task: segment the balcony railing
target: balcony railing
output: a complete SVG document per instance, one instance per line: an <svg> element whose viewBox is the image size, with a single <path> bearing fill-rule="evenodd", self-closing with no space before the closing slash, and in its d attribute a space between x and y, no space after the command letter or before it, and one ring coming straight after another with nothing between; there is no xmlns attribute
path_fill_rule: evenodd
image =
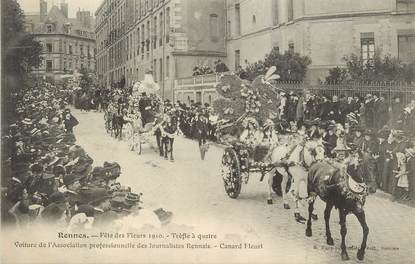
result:
<svg viewBox="0 0 415 264"><path fill-rule="evenodd" d="M218 83L220 78L220 74L218 73L219 74L213 73L215 74L200 75L187 77L181 78L176 79L176 86L177 88L184 87L198 86L209 85L213 86Z"/></svg>

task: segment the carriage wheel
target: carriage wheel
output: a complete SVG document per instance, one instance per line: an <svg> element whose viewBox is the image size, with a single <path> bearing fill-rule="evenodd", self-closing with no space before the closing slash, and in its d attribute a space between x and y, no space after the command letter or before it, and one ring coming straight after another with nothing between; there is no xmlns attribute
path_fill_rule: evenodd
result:
<svg viewBox="0 0 415 264"><path fill-rule="evenodd" d="M227 148L224 153L222 157L222 162L221 173L224 183L225 190L229 197L234 199L237 198L241 191L242 179L240 169L240 163L235 150L231 148Z"/></svg>
<svg viewBox="0 0 415 264"><path fill-rule="evenodd" d="M275 175L273 176L273 180L272 189L278 196L282 196L281 188L281 184L283 177L276 169ZM290 190L291 186L291 181L289 178L286 189L286 193Z"/></svg>

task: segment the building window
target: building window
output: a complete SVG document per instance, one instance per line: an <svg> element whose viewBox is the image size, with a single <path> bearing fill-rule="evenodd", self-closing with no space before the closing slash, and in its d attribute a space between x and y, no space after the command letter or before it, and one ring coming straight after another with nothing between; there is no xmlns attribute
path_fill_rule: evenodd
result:
<svg viewBox="0 0 415 264"><path fill-rule="evenodd" d="M210 37L213 42L217 42L219 39L219 30L218 15L216 14L210 14L209 21Z"/></svg>
<svg viewBox="0 0 415 264"><path fill-rule="evenodd" d="M170 8L167 8L166 11L166 19L165 17L166 23L166 43L169 43L169 39L170 27Z"/></svg>
<svg viewBox="0 0 415 264"><path fill-rule="evenodd" d="M232 36L231 31L232 33L231 22L232 21L228 21L227 26L227 36L230 38Z"/></svg>
<svg viewBox="0 0 415 264"><path fill-rule="evenodd" d="M152 37L153 45L153 49L156 49L157 47L157 35L158 31L157 24L157 16L155 16L154 19L153 32Z"/></svg>
<svg viewBox="0 0 415 264"><path fill-rule="evenodd" d="M153 76L155 81L157 81L157 61L155 58L153 61Z"/></svg>
<svg viewBox="0 0 415 264"><path fill-rule="evenodd" d="M69 48L69 54L73 55L71 54L73 54L72 46L70 43Z"/></svg>
<svg viewBox="0 0 415 264"><path fill-rule="evenodd" d="M288 13L287 15L288 17L288 21L292 21L294 16L293 4L293 0L288 0L288 5L287 9Z"/></svg>
<svg viewBox="0 0 415 264"><path fill-rule="evenodd" d="M235 50L235 70L239 68L240 64L240 50Z"/></svg>
<svg viewBox="0 0 415 264"><path fill-rule="evenodd" d="M162 46L163 44L163 34L164 28L163 30L164 24L163 13L161 12L159 16L159 46Z"/></svg>
<svg viewBox="0 0 415 264"><path fill-rule="evenodd" d="M397 12L408 12L415 11L415 0L397 0L396 3L396 8Z"/></svg>
<svg viewBox="0 0 415 264"><path fill-rule="evenodd" d="M241 26L240 9L240 4L235 4L235 15L236 31L236 35L240 35L241 33Z"/></svg>
<svg viewBox="0 0 415 264"><path fill-rule="evenodd" d="M406 63L412 63L415 57L415 31L413 34L403 35L398 35L398 57L401 62Z"/></svg>
<svg viewBox="0 0 415 264"><path fill-rule="evenodd" d="M165 70L166 76L168 79L169 75L170 63L170 58L168 55L166 58L166 65Z"/></svg>
<svg viewBox="0 0 415 264"><path fill-rule="evenodd" d="M62 52L62 40L59 40L59 52Z"/></svg>
<svg viewBox="0 0 415 264"><path fill-rule="evenodd" d="M53 31L53 26L51 25L47 25L47 32L50 33Z"/></svg>
<svg viewBox="0 0 415 264"><path fill-rule="evenodd" d="M256 24L256 17L254 14L252 17L252 23L255 24Z"/></svg>
<svg viewBox="0 0 415 264"><path fill-rule="evenodd" d="M280 1L276 0L273 0L272 3L272 8L273 20L273 24L276 25L278 24L278 2Z"/></svg>
<svg viewBox="0 0 415 264"><path fill-rule="evenodd" d="M370 32L368 33L361 33L361 57L365 65L367 64L372 65L375 54L375 53L374 33Z"/></svg>
<svg viewBox="0 0 415 264"><path fill-rule="evenodd" d="M160 57L159 62L159 71L160 81L163 81L164 78L162 77L164 76L163 73L163 61Z"/></svg>
<svg viewBox="0 0 415 264"><path fill-rule="evenodd" d="M53 51L53 45L51 43L47 43L46 45L47 51L48 53L52 53Z"/></svg>
<svg viewBox="0 0 415 264"><path fill-rule="evenodd" d="M83 45L80 45L80 55L83 56L84 54Z"/></svg>
<svg viewBox="0 0 415 264"><path fill-rule="evenodd" d="M291 41L288 45L288 50L290 53L294 53L295 49L294 48L294 43L292 42Z"/></svg>
<svg viewBox="0 0 415 264"><path fill-rule="evenodd" d="M53 69L53 65L52 60L47 60L46 63L46 70L47 72L51 72Z"/></svg>

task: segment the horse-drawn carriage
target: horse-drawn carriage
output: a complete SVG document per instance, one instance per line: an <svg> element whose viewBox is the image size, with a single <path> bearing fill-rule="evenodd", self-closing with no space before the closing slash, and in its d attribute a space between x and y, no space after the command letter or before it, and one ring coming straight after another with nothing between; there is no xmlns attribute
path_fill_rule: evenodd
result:
<svg viewBox="0 0 415 264"><path fill-rule="evenodd" d="M264 176L276 165L264 160L258 160L258 157L255 157L255 150L240 142L234 142L226 147L222 156L221 165L221 173L224 183L225 191L229 197L234 199L238 197L242 189L242 185L248 183L250 174L255 173L261 173L260 181L264 180ZM282 175L276 172L272 179L272 189L276 194L280 196L282 195L281 188ZM287 185L286 193L291 185L290 180Z"/></svg>

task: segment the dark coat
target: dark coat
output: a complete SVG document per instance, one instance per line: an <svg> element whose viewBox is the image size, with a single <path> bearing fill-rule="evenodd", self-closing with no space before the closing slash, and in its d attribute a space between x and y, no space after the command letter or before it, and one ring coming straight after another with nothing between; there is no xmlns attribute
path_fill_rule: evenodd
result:
<svg viewBox="0 0 415 264"><path fill-rule="evenodd" d="M407 166L408 176L407 174L408 180L408 190L409 198L413 200L415 199L415 158L413 157L411 157L407 159Z"/></svg>
<svg viewBox="0 0 415 264"><path fill-rule="evenodd" d="M337 145L337 138L338 138L335 134L331 135L330 136L328 132L323 138L325 149L326 155L329 157L333 157L333 155L332 151Z"/></svg>

